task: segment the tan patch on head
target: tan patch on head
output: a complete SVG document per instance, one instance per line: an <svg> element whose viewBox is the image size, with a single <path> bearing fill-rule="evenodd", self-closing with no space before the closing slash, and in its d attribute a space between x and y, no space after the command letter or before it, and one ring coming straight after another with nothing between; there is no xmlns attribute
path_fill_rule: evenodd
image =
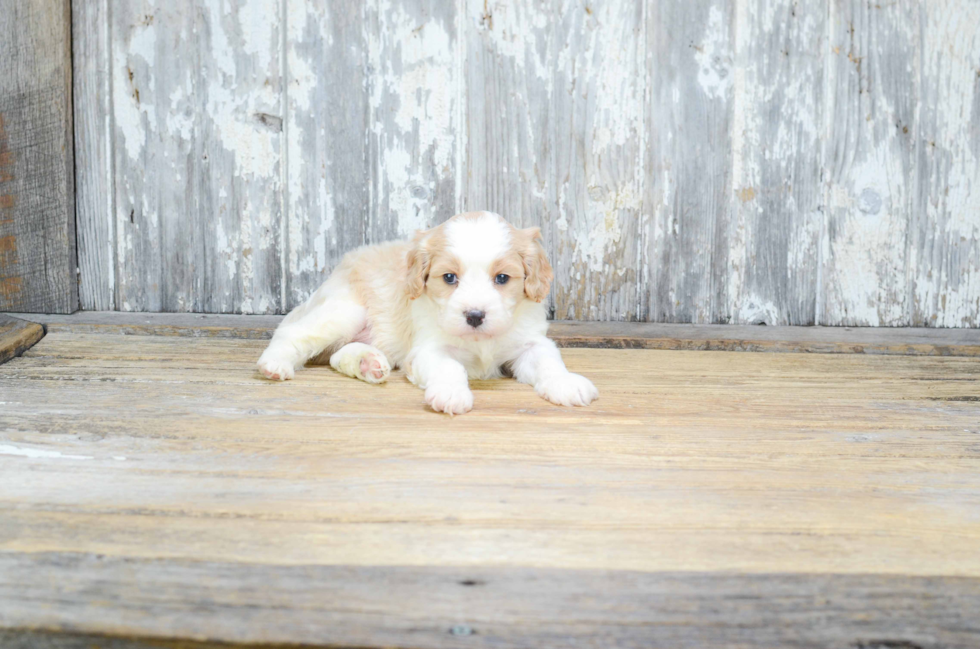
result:
<svg viewBox="0 0 980 649"><path fill-rule="evenodd" d="M524 283L524 291L528 298L536 302L541 302L547 297L554 274L541 243L540 227L534 227L525 229L515 229L512 233L515 249L519 254L523 264L525 276Z"/></svg>
<svg viewBox="0 0 980 649"><path fill-rule="evenodd" d="M522 258L518 250L515 249L503 257L495 261L491 268L490 279L495 282L496 275L505 274L511 278L506 284L500 285L495 284L497 290L517 301L520 297L524 289L525 272Z"/></svg>
<svg viewBox="0 0 980 649"><path fill-rule="evenodd" d="M445 223L425 231L418 231L413 238L413 244L407 255L407 290L410 299L415 299L421 296L425 290L427 281L432 271L433 264L440 262L447 256L447 242L444 229Z"/></svg>

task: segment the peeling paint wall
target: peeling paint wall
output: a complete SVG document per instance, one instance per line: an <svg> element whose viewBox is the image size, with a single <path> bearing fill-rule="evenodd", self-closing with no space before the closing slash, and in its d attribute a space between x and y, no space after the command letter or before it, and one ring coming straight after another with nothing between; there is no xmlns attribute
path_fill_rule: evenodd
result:
<svg viewBox="0 0 980 649"><path fill-rule="evenodd" d="M557 273L549 303L556 318L671 322L980 327L980 10L974 0L830 0L406 0L326 1L292 0L75 0L76 145L90 154L79 163L78 225L82 307L89 309L271 313L288 311L308 296L349 249L406 235L468 209L497 210L522 227L540 226Z"/></svg>

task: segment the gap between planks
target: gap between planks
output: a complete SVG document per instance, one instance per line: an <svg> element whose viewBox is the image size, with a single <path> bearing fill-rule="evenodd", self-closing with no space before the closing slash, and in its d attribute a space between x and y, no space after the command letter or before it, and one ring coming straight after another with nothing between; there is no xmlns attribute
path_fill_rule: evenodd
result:
<svg viewBox="0 0 980 649"><path fill-rule="evenodd" d="M551 324L549 335L562 347L719 351L812 353L849 353L891 355L980 357L980 329L810 327L733 325L701 325L646 323L557 321ZM71 315L11 314L23 319L43 324L52 332L75 333L98 333L255 339L268 339L283 316L170 313L79 312Z"/></svg>

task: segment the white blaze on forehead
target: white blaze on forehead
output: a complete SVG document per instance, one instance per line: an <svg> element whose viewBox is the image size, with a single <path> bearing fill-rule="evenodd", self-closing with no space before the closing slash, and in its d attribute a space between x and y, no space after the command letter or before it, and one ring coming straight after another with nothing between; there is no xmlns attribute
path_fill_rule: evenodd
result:
<svg viewBox="0 0 980 649"><path fill-rule="evenodd" d="M478 268L487 270L494 261L507 254L512 244L510 230L506 223L495 214L485 212L478 218L459 219L446 224L446 237L449 248L462 263L465 271Z"/></svg>

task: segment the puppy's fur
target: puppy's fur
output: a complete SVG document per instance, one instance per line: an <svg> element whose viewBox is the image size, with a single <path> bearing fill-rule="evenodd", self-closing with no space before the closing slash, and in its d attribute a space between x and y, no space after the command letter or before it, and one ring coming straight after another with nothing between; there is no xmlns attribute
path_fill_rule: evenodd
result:
<svg viewBox="0 0 980 649"><path fill-rule="evenodd" d="M425 401L436 411L459 415L470 410L474 401L467 378L485 379L499 377L508 372L521 382L531 384L540 396L556 404L585 406L599 396L591 381L567 371L555 344L546 337L548 324L542 302L547 295L554 275L540 242L539 228L517 230L497 215L489 212L472 212L456 216L438 227L417 234L412 241L364 247L347 254L325 283L306 301L283 320L257 365L266 379L287 380L311 358L329 358L330 365L340 373L372 383L385 382L392 367L404 366L410 381L425 391Z"/></svg>

